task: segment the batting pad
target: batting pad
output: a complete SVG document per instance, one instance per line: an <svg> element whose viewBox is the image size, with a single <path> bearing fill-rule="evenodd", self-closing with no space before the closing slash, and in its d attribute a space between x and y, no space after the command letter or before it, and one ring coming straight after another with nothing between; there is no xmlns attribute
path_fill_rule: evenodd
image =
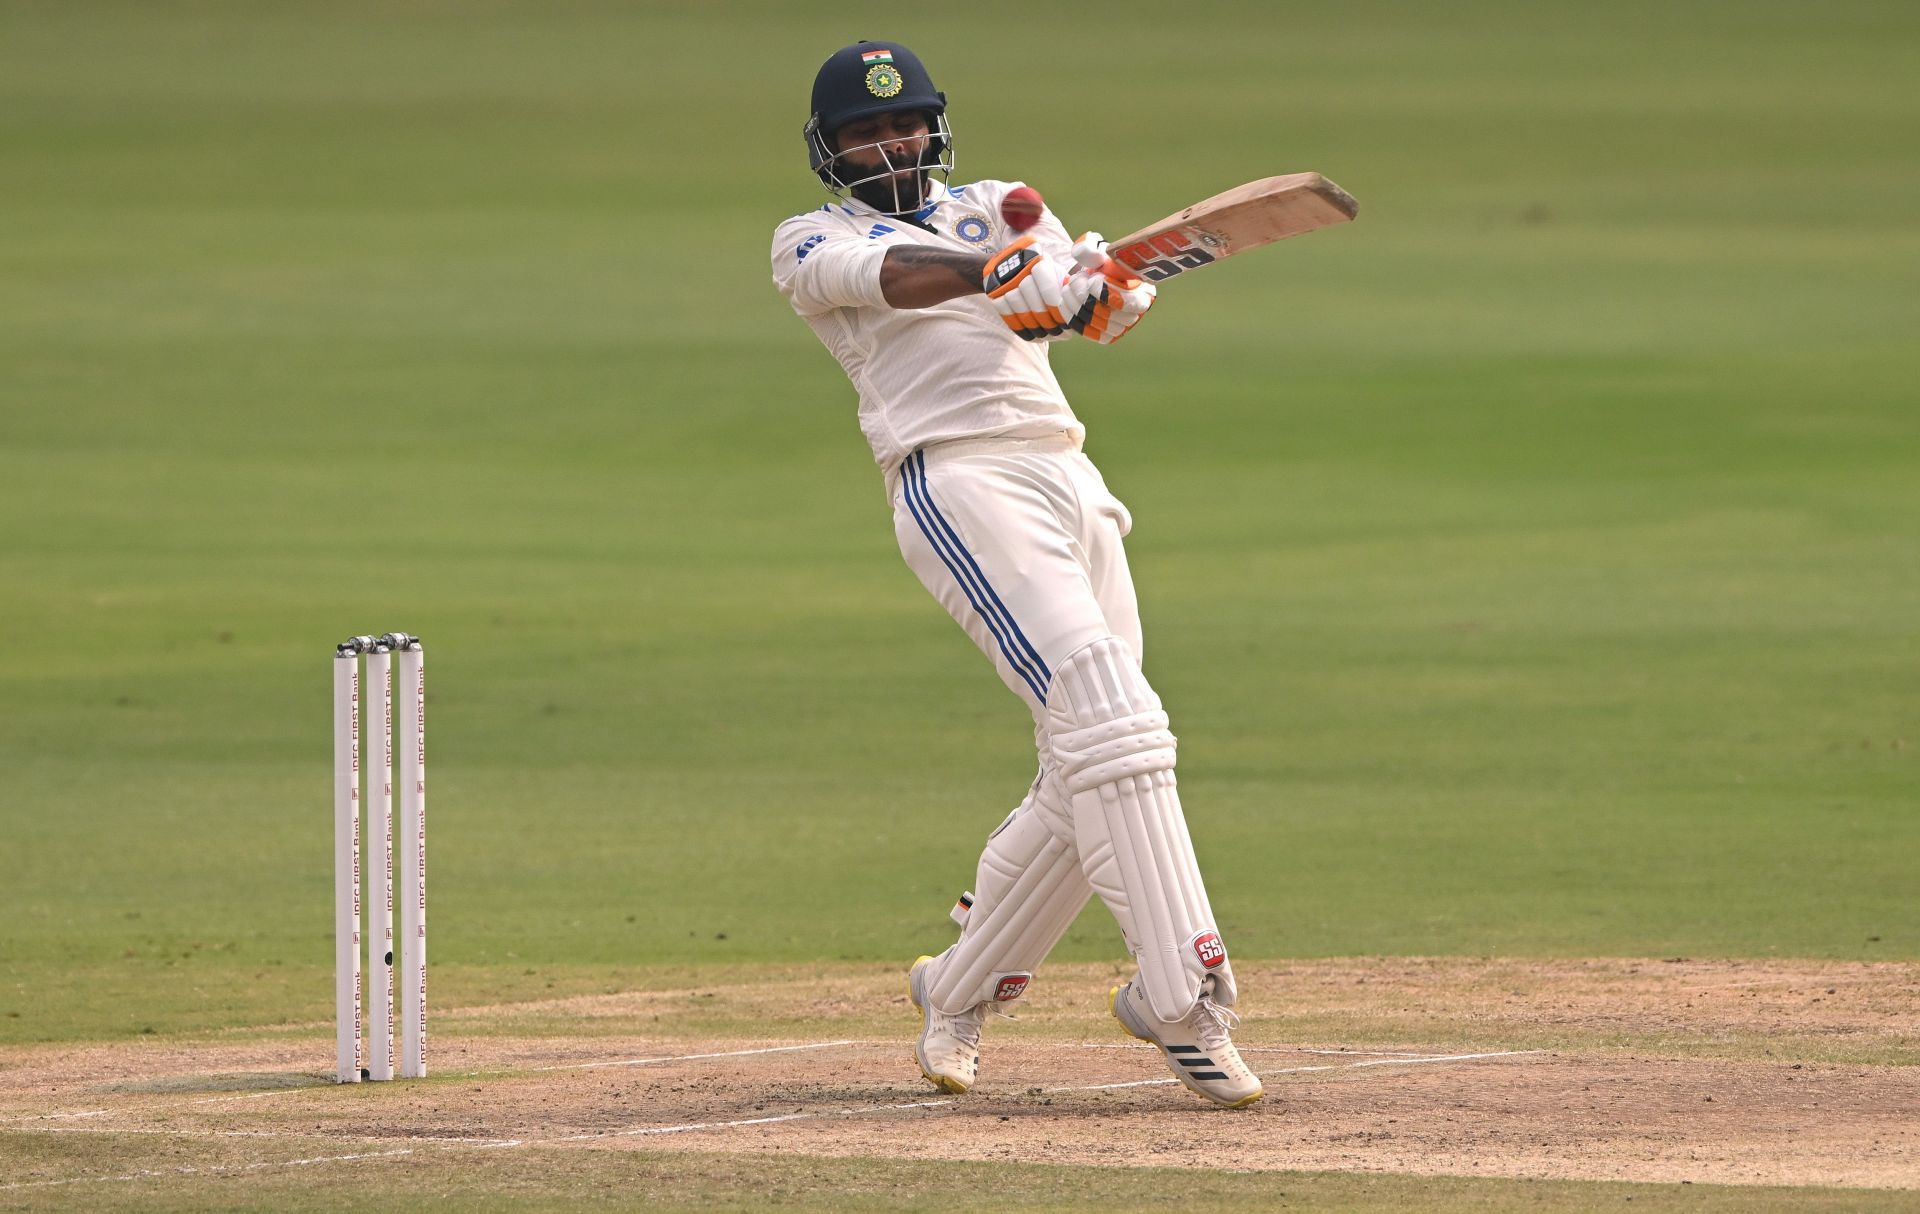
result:
<svg viewBox="0 0 1920 1214"><path fill-rule="evenodd" d="M1142 675L1135 656L1121 638L1106 635L1075 651L1056 668L1046 701L1050 744L1071 804L1076 847L1087 878L1117 920L1139 962L1141 983L1156 1016L1167 1022L1181 1021L1192 1011L1206 977L1216 977L1214 999L1224 1007L1235 1002L1235 988L1225 949L1214 922L1174 782L1176 743L1160 701Z"/></svg>
<svg viewBox="0 0 1920 1214"><path fill-rule="evenodd" d="M1034 798L1062 795L1044 774L1030 798L990 838L979 862L972 905L966 913L961 939L941 957L938 970L925 991L931 1005L941 1012L954 1015L985 1001L1009 1002L1025 992L1026 982L1075 920L1092 894L1071 841L1055 835L1034 810Z"/></svg>

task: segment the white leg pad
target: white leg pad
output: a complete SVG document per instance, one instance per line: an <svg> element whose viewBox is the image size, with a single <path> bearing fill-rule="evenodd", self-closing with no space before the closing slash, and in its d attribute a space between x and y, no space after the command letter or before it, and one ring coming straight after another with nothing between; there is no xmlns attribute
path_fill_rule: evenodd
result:
<svg viewBox="0 0 1920 1214"><path fill-rule="evenodd" d="M1141 984L1155 1014L1169 1023L1186 1019L1209 976L1215 979L1214 999L1230 1007L1237 997L1230 965L1213 917L1179 801L1174 773L1177 744L1159 699L1141 673L1136 657L1121 638L1107 635L1077 650L1056 667L1047 700L1048 732L1062 782L1070 798L1076 846L1087 877L1118 922L1139 963Z"/></svg>
<svg viewBox="0 0 1920 1214"><path fill-rule="evenodd" d="M1026 801L991 835L979 863L972 905L965 913L961 939L943 955L925 992L932 1007L951 1016L984 1002L1009 1003L1023 994L1032 975L1076 919L1092 894L1072 841L1055 834L1036 807L1040 798L1063 799L1057 779L1044 772Z"/></svg>

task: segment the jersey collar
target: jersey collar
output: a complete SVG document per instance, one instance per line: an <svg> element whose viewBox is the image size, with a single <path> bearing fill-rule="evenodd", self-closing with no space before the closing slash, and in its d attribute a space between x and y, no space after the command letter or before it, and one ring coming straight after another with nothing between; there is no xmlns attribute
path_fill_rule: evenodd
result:
<svg viewBox="0 0 1920 1214"><path fill-rule="evenodd" d="M923 205L915 214L915 220L924 223L932 216L941 204L951 199L952 193L946 184L929 178L927 198Z"/></svg>

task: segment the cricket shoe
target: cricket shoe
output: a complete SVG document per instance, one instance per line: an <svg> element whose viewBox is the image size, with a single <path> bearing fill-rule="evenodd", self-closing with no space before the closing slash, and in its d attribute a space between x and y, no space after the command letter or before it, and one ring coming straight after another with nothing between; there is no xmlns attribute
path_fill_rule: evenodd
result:
<svg viewBox="0 0 1920 1214"><path fill-rule="evenodd" d="M1193 1011L1182 1021L1168 1022L1156 1018L1137 978L1110 992L1110 1006L1116 1019L1131 1036L1158 1046L1174 1074L1191 1091L1228 1108L1242 1108L1259 1100L1265 1091L1259 1078L1251 1072L1230 1039L1229 1030L1239 1018L1213 1001L1214 979L1207 977Z"/></svg>
<svg viewBox="0 0 1920 1214"><path fill-rule="evenodd" d="M910 969L909 990L913 1005L923 1013L923 1028L916 1045L916 1056L923 1075L939 1089L954 1094L963 1094L969 1091L977 1078L981 1033L990 1004L982 1002L958 1014L948 1015L933 1007L925 991L936 959L922 955Z"/></svg>

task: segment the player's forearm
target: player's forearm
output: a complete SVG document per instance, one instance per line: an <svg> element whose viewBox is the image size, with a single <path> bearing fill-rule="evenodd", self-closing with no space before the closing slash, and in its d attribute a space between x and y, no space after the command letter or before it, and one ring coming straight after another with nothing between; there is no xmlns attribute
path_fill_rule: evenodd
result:
<svg viewBox="0 0 1920 1214"><path fill-rule="evenodd" d="M922 246L898 246L889 250L881 266L880 283L882 294L888 304L897 309L925 308L963 296L982 293L982 279L988 258L984 255Z"/></svg>

